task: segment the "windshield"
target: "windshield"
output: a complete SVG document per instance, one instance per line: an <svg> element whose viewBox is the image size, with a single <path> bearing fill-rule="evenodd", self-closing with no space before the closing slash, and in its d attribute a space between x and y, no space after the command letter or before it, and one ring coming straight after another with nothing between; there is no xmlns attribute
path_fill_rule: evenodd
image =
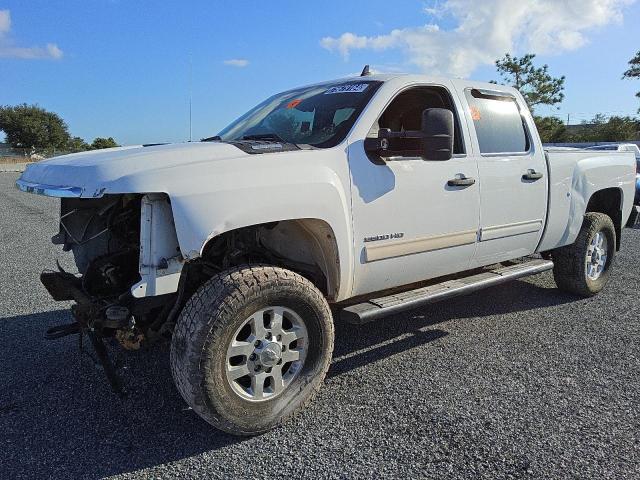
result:
<svg viewBox="0 0 640 480"><path fill-rule="evenodd" d="M218 134L222 141L260 140L271 140L297 144L305 144L323 148L335 146L343 140L368 102L382 82L358 80L338 83L330 83L297 89L278 94L266 100L232 123Z"/></svg>

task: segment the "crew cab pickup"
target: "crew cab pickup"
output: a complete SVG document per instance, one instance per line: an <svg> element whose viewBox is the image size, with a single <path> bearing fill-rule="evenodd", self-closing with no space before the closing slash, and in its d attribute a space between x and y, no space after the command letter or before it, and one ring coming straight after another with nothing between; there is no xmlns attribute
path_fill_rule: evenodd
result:
<svg viewBox="0 0 640 480"><path fill-rule="evenodd" d="M399 74L359 76L297 88L272 96L229 125L216 136L196 143L134 146L68 155L30 165L16 183L22 191L61 198L60 228L52 242L73 253L79 272L45 271L40 279L55 300L73 300L73 323L48 330L49 339L76 333L89 336L116 392L123 388L104 346L109 337L129 350L164 339L171 341L170 362L176 386L188 404L209 423L233 434L249 435L267 431L302 408L320 387L330 364L334 337L333 316L361 324L407 309L552 269L558 288L584 297L596 294L606 285L624 227L635 225L639 208L633 206L636 169L633 153L577 150L544 150L524 98L513 88L478 82Z"/></svg>

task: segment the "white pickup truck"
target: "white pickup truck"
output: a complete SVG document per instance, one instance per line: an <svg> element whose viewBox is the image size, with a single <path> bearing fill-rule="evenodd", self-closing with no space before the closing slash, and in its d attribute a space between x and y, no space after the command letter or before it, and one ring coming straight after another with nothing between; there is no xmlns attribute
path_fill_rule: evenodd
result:
<svg viewBox="0 0 640 480"><path fill-rule="evenodd" d="M189 144L144 145L68 155L30 165L16 184L20 190L61 198L60 229L52 241L73 252L79 273L45 271L40 278L55 300L73 300L74 323L50 329L46 336L54 339L71 333L89 335L115 391L122 388L102 342L107 336L132 349L162 339L171 339L170 365L177 388L193 410L217 428L246 436L266 431L304 407L320 387L331 360L334 338L333 315L358 323L551 269L559 289L585 296L596 294L606 285L624 227L635 225L639 208L633 206L636 168L633 153L544 150L523 97L513 88L475 82L399 74L360 76L293 89L267 99L212 138Z"/></svg>

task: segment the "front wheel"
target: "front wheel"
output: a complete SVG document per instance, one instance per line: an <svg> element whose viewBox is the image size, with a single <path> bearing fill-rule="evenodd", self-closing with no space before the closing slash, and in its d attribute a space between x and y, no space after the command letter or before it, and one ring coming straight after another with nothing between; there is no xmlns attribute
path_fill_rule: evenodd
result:
<svg viewBox="0 0 640 480"><path fill-rule="evenodd" d="M261 433L274 427L305 406L319 389L330 363L333 347L334 332L330 309L322 294L311 282L297 274L281 268L265 266L245 266L227 270L207 281L186 304L177 322L171 344L171 367L176 386L188 404L205 420L220 429L236 435L249 435Z"/></svg>
<svg viewBox="0 0 640 480"><path fill-rule="evenodd" d="M583 296L591 296L600 292L608 282L616 251L616 234L614 225L610 217L602 213L591 212L585 215L582 227L574 243L553 251L552 256L554 263L554 279L560 289L572 293Z"/></svg>

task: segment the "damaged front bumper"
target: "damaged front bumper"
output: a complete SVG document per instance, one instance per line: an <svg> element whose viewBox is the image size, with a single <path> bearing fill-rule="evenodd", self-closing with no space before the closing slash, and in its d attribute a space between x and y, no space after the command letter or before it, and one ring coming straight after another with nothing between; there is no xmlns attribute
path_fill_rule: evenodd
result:
<svg viewBox="0 0 640 480"><path fill-rule="evenodd" d="M71 309L75 323L51 328L44 337L54 339L73 334L89 337L114 391L122 393L122 386L109 359L102 339L113 336L125 349L137 349L144 345L169 336L176 316L182 276L185 265L178 242L169 197L165 194L105 194L83 197L83 189L79 187L38 184L19 179L15 186L23 192L61 198L59 231L52 239L53 243L62 245L64 251L72 251L79 274L68 273L59 267L59 271L44 271L39 278L54 300L75 302Z"/></svg>

